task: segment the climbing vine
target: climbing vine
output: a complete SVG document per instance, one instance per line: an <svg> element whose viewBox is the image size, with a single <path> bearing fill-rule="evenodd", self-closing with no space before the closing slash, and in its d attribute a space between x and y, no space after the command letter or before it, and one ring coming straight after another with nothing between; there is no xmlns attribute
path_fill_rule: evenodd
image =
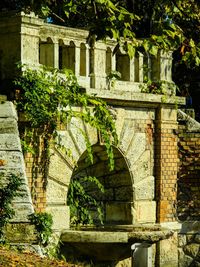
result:
<svg viewBox="0 0 200 267"><path fill-rule="evenodd" d="M112 146L117 144L117 137L114 120L112 113L106 102L93 95L88 95L82 87L78 83L76 78L71 70L66 70L60 71L57 69L51 69L43 67L35 69L31 69L24 65L20 66L21 74L15 81L17 96L17 108L19 112L23 113L27 124L21 137L24 152L32 152L34 158L32 175L37 175L38 165L43 174L45 187L49 163L50 155L49 151L50 143L53 139L57 146L62 146L62 138L58 132L60 126L69 124L72 118L77 118L88 124L97 130L99 135L100 140L105 146L108 156L108 163L112 171L114 164ZM81 199L81 193L86 194L82 198L87 199L86 193L80 188L80 182L74 179L70 188L70 204L72 210L77 208L77 195ZM85 141L89 159L92 164L93 161L92 147L85 132L80 129ZM91 222L91 219L87 213L83 204L84 211L76 210L79 215L79 220ZM97 179L89 177L88 181L97 183ZM98 206L94 199L90 199L94 206ZM65 148L69 155L70 149ZM73 107L80 107L78 110ZM79 205L83 202L79 200ZM82 214L85 213L85 218Z"/></svg>
<svg viewBox="0 0 200 267"><path fill-rule="evenodd" d="M15 212L12 206L12 202L14 198L20 195L19 189L22 184L21 178L20 177L13 174L11 174L5 177L1 174L0 177L0 242L3 242L5 238L4 235L4 231L6 226L10 219L14 217Z"/></svg>
<svg viewBox="0 0 200 267"><path fill-rule="evenodd" d="M44 246L48 244L49 240L49 239L51 236L53 231L52 230L53 220L51 214L44 212L40 212L42 213L34 213L29 215L29 218L31 222L35 225L37 231L38 239L39 243Z"/></svg>

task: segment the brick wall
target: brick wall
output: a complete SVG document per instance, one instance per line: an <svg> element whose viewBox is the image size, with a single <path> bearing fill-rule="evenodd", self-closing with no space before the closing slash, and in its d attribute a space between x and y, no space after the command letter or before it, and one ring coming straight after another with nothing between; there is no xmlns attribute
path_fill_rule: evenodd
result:
<svg viewBox="0 0 200 267"><path fill-rule="evenodd" d="M177 209L178 217L181 221L188 220L199 220L200 218L200 158L200 132L190 132L186 130L186 126L183 122L179 124L179 140L178 144L179 152L179 157L180 161L179 161L178 184L178 194L177 198L178 202Z"/></svg>
<svg viewBox="0 0 200 267"><path fill-rule="evenodd" d="M157 222L171 222L176 221L176 205L177 183L177 164L178 160L177 145L177 138L176 131L177 127L176 118L176 110L172 111L174 114L174 116L169 115L171 111L166 109L159 110L157 125L156 130L156 147L155 154L156 162L155 166L156 178L156 189L157 211Z"/></svg>

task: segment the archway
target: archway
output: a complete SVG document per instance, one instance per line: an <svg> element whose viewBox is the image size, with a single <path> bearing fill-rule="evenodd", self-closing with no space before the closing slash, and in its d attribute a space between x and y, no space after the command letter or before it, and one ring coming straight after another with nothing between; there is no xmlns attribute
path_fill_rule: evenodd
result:
<svg viewBox="0 0 200 267"><path fill-rule="evenodd" d="M113 224L132 224L132 215L131 208L133 200L133 190L132 181L128 166L125 158L118 148L114 147L113 146L113 150L115 165L113 170L110 170L108 163L108 157L106 151L105 146L101 145L92 145L93 155L93 163L87 160L87 150L83 153L77 163L77 166L74 170L72 175L71 182L78 181L83 188L86 194L87 195L95 199L98 207L101 207L102 215L102 221L104 225ZM98 214L97 209L92 201L90 203L90 199L91 198L87 197L87 203L82 203L86 200L82 199L80 205L83 205L84 208L87 207L88 211L92 217L94 223L99 224L100 222ZM89 181L84 178L87 177L97 177L97 182L103 185L104 191L105 192L101 192L95 182ZM71 218L75 214L71 214Z"/></svg>

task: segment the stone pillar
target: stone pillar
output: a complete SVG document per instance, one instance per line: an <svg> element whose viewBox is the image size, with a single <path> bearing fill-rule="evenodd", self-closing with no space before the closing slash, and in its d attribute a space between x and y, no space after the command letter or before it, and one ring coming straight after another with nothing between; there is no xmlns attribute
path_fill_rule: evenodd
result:
<svg viewBox="0 0 200 267"><path fill-rule="evenodd" d="M31 14L28 18L28 16L22 16L21 29L21 33L20 31L21 37L21 61L23 64L38 65L39 63L39 35L40 27L43 23L44 22L33 15L31 17Z"/></svg>
<svg viewBox="0 0 200 267"><path fill-rule="evenodd" d="M74 74L78 77L80 74L80 44L76 45L78 44L75 44L75 63L74 70L75 68Z"/></svg>
<svg viewBox="0 0 200 267"><path fill-rule="evenodd" d="M96 42L93 48L91 48L91 75L90 73L91 79L91 87L94 88L106 88L106 46L104 43L100 42Z"/></svg>
<svg viewBox="0 0 200 267"><path fill-rule="evenodd" d="M137 54L139 55L135 56L135 81L136 82L143 82L144 78L144 74L143 67L144 58L143 54L139 53Z"/></svg>

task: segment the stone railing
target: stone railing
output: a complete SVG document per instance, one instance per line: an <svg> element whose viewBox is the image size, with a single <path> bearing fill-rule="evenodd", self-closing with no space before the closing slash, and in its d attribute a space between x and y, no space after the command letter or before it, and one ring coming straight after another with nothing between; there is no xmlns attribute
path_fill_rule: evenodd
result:
<svg viewBox="0 0 200 267"><path fill-rule="evenodd" d="M42 64L47 66L61 69L65 68L72 69L77 77L79 82L83 87L100 89L113 88L109 85L112 78L112 74L118 71L121 75L120 80L115 81L115 89L137 92L141 90L139 85L146 79L167 81L172 83L171 73L172 57L171 52L166 53L160 52L157 58L145 54L140 53L131 59L120 49L113 55L116 44L113 40L101 41L96 42L92 47L87 43L88 31L64 27L46 23L32 14L28 15L11 13L2 13L0 19L0 42L1 68L0 79L8 79L12 77L14 69L14 63L20 61L25 64L36 65Z"/></svg>

